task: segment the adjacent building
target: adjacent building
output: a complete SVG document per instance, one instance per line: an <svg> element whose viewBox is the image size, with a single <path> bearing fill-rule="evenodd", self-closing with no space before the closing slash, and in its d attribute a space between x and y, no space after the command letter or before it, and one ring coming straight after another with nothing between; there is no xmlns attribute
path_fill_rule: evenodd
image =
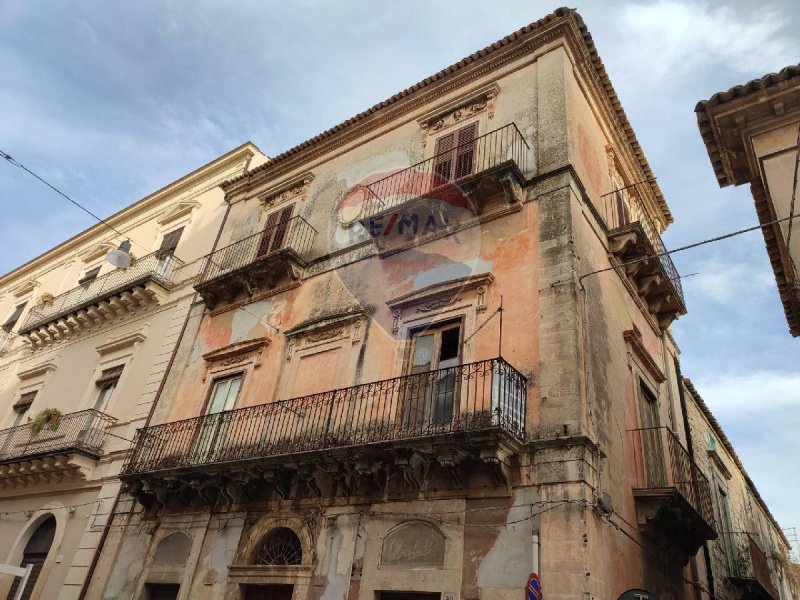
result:
<svg viewBox="0 0 800 600"><path fill-rule="evenodd" d="M195 292L192 286L199 274L199 258L211 252L227 208L218 184L266 160L253 144L247 143L132 205L0 278L0 314L3 318L0 360L0 563L34 565L22 598L73 599L81 594L119 488L117 476L136 430L146 422ZM131 266L117 269L106 260L107 253L129 239L131 246ZM0 597L13 598L21 579L0 574Z"/></svg>
<svg viewBox="0 0 800 600"><path fill-rule="evenodd" d="M800 337L800 280L797 275L800 258L800 239L796 215L800 210L798 183L798 164L800 157L800 65L795 65L713 95L710 99L699 103L696 108L698 125L720 187L749 183L782 303L791 334Z"/></svg>

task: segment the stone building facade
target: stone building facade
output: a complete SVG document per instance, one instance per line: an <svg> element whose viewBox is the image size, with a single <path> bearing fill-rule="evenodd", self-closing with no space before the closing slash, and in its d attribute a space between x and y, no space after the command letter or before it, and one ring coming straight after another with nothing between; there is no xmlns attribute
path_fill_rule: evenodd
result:
<svg viewBox="0 0 800 600"><path fill-rule="evenodd" d="M688 409L687 414L694 455L701 468L708 476L712 486L718 538L708 543L708 551L712 560L713 587L717 598L762 598L787 599L799 597L800 587L790 556L791 549L785 536L764 502L720 425L689 379L684 379L684 389Z"/></svg>
<svg viewBox="0 0 800 600"><path fill-rule="evenodd" d="M678 274L659 238L672 218L585 26L575 10L560 9L327 131L220 184L227 205L214 249L198 266L184 316L155 394L125 457L120 492L100 526L101 538L85 598L126 599L496 600L520 598L532 572L539 576L547 599L708 598L715 567L712 541L718 537L710 464L696 459L689 422L702 422L683 381L669 325L687 311Z"/></svg>
<svg viewBox="0 0 800 600"><path fill-rule="evenodd" d="M800 239L796 215L800 209L798 182L798 165L800 161L800 65L795 65L713 95L710 99L698 103L696 110L699 127L720 186L750 184L756 210L791 334L800 337L800 280L797 275L800 258Z"/></svg>
<svg viewBox="0 0 800 600"><path fill-rule="evenodd" d="M96 225L0 278L0 314L4 320L0 361L0 562L13 565L34 565L23 596L31 599L79 598L120 486L117 477L135 431L145 422L192 300L201 257L210 252L226 210L219 184L266 159L254 145L247 143L108 218L108 224L132 242L132 266L117 269L104 258L124 240L104 224ZM0 597L13 597L21 580L0 574Z"/></svg>

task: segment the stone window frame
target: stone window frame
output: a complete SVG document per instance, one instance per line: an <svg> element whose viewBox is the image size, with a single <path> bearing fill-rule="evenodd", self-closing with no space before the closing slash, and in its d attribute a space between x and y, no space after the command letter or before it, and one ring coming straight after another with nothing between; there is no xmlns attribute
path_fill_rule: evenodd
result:
<svg viewBox="0 0 800 600"><path fill-rule="evenodd" d="M425 150L423 159L428 159L434 156L436 139L473 122L479 123L476 137L491 132L495 110L496 102L501 90L497 83L492 83L473 92L439 106L432 110L427 112L416 120L422 132L422 145Z"/></svg>
<svg viewBox="0 0 800 600"><path fill-rule="evenodd" d="M260 337L233 343L213 351L203 354L205 365L200 381L205 384L205 391L202 397L202 405L198 414L205 414L216 381L220 379L238 374L242 374L242 381L237 400L237 406L241 406L242 399L246 398L247 389L255 370L261 367L265 351L271 343L270 337Z"/></svg>
<svg viewBox="0 0 800 600"><path fill-rule="evenodd" d="M284 361L289 363L286 369L281 369L280 379L276 387L277 395L276 399L291 398L291 391L297 378L299 366L302 358L324 352L341 348L347 360L346 364L337 370L334 390L351 385L355 377L358 359L364 340L364 334L366 327L367 317L362 311L352 311L317 320L292 328L285 332Z"/></svg>
<svg viewBox="0 0 800 600"><path fill-rule="evenodd" d="M257 196L260 204L259 215L259 230L263 230L266 224L266 220L269 213L285 205L294 204L296 208L292 216L298 216L302 206L308 195L309 189L315 178L314 174L309 171L293 177L269 188Z"/></svg>
<svg viewBox="0 0 800 600"><path fill-rule="evenodd" d="M297 516L271 514L263 516L242 534L234 560L228 567L228 588L226 598L244 598L244 585L251 584L263 585L274 584L289 584L294 586L293 598L304 598L311 587L316 564L316 557L313 533L306 521ZM300 565L256 565L251 562L262 543L271 532L279 528L287 528L294 532L300 541L302 549L302 560Z"/></svg>
<svg viewBox="0 0 800 600"><path fill-rule="evenodd" d="M433 326L450 321L460 320L463 328L462 335L462 364L466 364L475 360L473 338L469 337L477 331L479 317L486 312L489 289L495 278L491 273L482 273L430 285L418 290L386 301L392 315L392 334L398 342L395 369L395 373L404 373L411 348L412 332L421 328Z"/></svg>
<svg viewBox="0 0 800 600"><path fill-rule="evenodd" d="M632 397L635 420L635 428L641 427L642 417L640 410L641 406L639 398L641 384L645 384L656 400L660 426L672 429L670 415L664 414L664 406L662 400L662 386L667 380L666 376L652 357L643 342L641 334L635 327L622 333L626 344L627 366L631 374Z"/></svg>
<svg viewBox="0 0 800 600"><path fill-rule="evenodd" d="M185 530L172 528L168 526L160 529L152 538L146 555L145 566L142 572L141 584L143 591L148 584L179 584L184 590L184 578L193 576L192 562L195 538ZM175 535L181 535L188 539L188 551L184 562L166 563L154 563L155 558L161 544L164 540Z"/></svg>
<svg viewBox="0 0 800 600"><path fill-rule="evenodd" d="M418 517L398 522L388 529L380 539L380 551L376 565L376 570L397 570L401 571L408 570L443 570L446 568L447 556L451 540L442 528L437 525L433 520ZM444 544L444 551L441 565L422 565L388 564L384 563L385 541L397 531L414 524L421 524L427 527L440 536Z"/></svg>

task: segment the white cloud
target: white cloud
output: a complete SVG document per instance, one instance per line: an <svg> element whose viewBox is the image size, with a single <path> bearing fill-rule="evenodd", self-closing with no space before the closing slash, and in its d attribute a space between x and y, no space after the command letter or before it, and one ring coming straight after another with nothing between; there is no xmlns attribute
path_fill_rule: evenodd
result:
<svg viewBox="0 0 800 600"><path fill-rule="evenodd" d="M620 37L618 41L628 69L638 78L653 81L670 80L720 65L751 78L787 65L787 57L797 57L800 46L796 34L788 26L787 19L777 10L758 6L750 13L735 10L731 7L673 0L660 0L651 4L626 3L619 16Z"/></svg>
<svg viewBox="0 0 800 600"><path fill-rule="evenodd" d="M800 409L800 372L788 370L758 370L750 372L720 372L693 378L701 395L721 418L740 418L745 414L749 420L756 413L761 413L789 408L794 412Z"/></svg>
<svg viewBox="0 0 800 600"><path fill-rule="evenodd" d="M749 303L756 301L760 297L773 292L776 285L772 272L764 269L760 263L742 262L729 255L722 257L715 255L699 263L697 267L699 272L697 278L690 282L690 286L694 292L698 292L705 295L718 304L734 306L743 306L743 298Z"/></svg>

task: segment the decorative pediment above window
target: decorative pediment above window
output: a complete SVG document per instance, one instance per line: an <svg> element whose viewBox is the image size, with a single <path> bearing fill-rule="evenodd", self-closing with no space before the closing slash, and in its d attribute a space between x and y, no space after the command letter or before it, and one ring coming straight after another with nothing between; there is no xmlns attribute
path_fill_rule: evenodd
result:
<svg viewBox="0 0 800 600"><path fill-rule="evenodd" d="M412 321L425 314L444 311L459 307L465 307L474 306L476 315L485 312L488 287L494 280L494 276L490 273L482 273L430 285L416 291L388 300L387 304L392 311L392 334L397 334L405 321Z"/></svg>
<svg viewBox="0 0 800 600"><path fill-rule="evenodd" d="M666 381L666 377L661 369L654 360L644 344L641 334L637 329L626 330L623 334L630 354L637 359L637 363L646 370L656 383L661 383Z"/></svg>
<svg viewBox="0 0 800 600"><path fill-rule="evenodd" d="M466 96L440 107L424 115L418 119L419 126L427 133L434 134L452 127L466 122L471 118L485 113L488 119L494 118L495 101L500 92L500 88L497 84L493 84Z"/></svg>
<svg viewBox="0 0 800 600"><path fill-rule="evenodd" d="M41 285L37 280L33 279L29 279L24 282L12 290L13 295L18 298L26 295L30 293L39 286Z"/></svg>
<svg viewBox="0 0 800 600"><path fill-rule="evenodd" d="M158 218L158 223L163 226L171 223L188 215L196 208L200 207L200 202L196 201L182 201L164 210Z"/></svg>
<svg viewBox="0 0 800 600"><path fill-rule="evenodd" d="M147 339L146 328L140 330L120 336L108 338L104 343L96 347L96 350L100 356L102 356L110 354L142 342Z"/></svg>
<svg viewBox="0 0 800 600"><path fill-rule="evenodd" d="M261 366L262 356L264 350L269 344L271 340L267 336L234 343L224 347L207 353L203 355L206 365L203 381L205 381L209 374L214 371L226 370L235 367L252 365L253 369Z"/></svg>
<svg viewBox="0 0 800 600"><path fill-rule="evenodd" d="M309 187L315 176L310 172L305 173L290 179L268 189L258 196L263 209L269 209L296 200L304 200Z"/></svg>
<svg viewBox="0 0 800 600"><path fill-rule="evenodd" d="M116 248L116 245L110 241L106 241L95 244L77 255L83 263L90 263L105 256L110 251Z"/></svg>
<svg viewBox="0 0 800 600"><path fill-rule="evenodd" d="M357 310L307 321L285 332L287 340L287 348L286 361L290 360L294 351L298 349L311 347L349 338L352 344L357 344L362 339L367 317L360 309Z"/></svg>
<svg viewBox="0 0 800 600"><path fill-rule="evenodd" d="M41 378L51 371L55 370L57 367L56 363L52 361L48 361L26 369L17 373L17 377L22 381L27 381L32 379Z"/></svg>

